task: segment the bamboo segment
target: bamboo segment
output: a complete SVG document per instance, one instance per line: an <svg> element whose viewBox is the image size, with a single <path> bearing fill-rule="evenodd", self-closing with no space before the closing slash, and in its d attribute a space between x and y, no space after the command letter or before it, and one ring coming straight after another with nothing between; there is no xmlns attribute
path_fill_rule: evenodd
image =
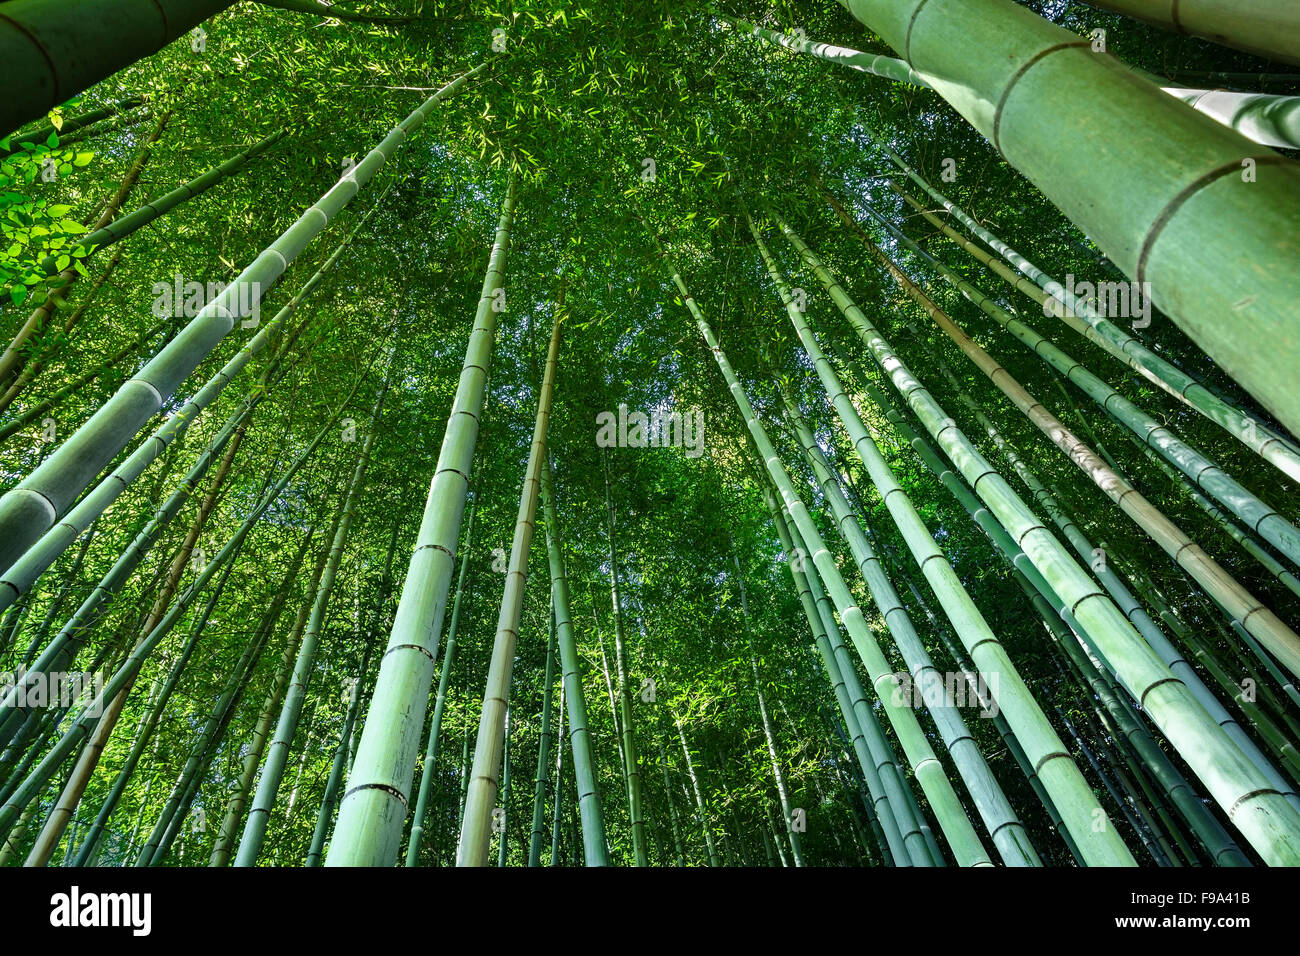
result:
<svg viewBox="0 0 1300 956"><path fill-rule="evenodd" d="M1090 42L1007 0L840 0L849 11L894 49L1133 280L1150 285L1153 302L1289 429L1300 433L1300 397L1289 370L1300 366L1300 320L1293 306L1300 293L1294 264L1300 253L1300 168L1178 102L1112 58L1092 52ZM1086 159L1062 162L1060 143L1088 142Z"/></svg>
<svg viewBox="0 0 1300 956"><path fill-rule="evenodd" d="M1216 90L1192 89L1171 85L1161 78L1134 68L1134 72L1156 85L1166 93L1261 145L1284 148L1300 148L1300 97ZM718 20L768 42L858 71L932 90L932 86L903 60L883 55L867 53L847 47L812 41L804 37L773 31L746 21L715 13Z"/></svg>
<svg viewBox="0 0 1300 956"><path fill-rule="evenodd" d="M1091 5L1120 13L1179 33L1197 36L1217 43L1285 62L1300 64L1300 12L1290 0L1087 0Z"/></svg>
<svg viewBox="0 0 1300 956"><path fill-rule="evenodd" d="M767 42L800 52L859 71L931 90L930 84L901 60L893 57L872 54L841 46L812 41L802 37L770 30L745 20L715 13L716 18L737 30L753 35Z"/></svg>
<svg viewBox="0 0 1300 956"><path fill-rule="evenodd" d="M554 606L552 604L544 679L542 718L534 792L534 808L529 848L528 866L540 866L544 834L546 789L549 775L549 759L553 733L552 720L556 649L555 620ZM558 803L560 794L556 793L555 798Z"/></svg>
<svg viewBox="0 0 1300 956"><path fill-rule="evenodd" d="M1300 864L1300 815L1247 758L1140 636L1127 619L1073 559L935 401L817 257L788 225L778 219L781 228L863 341L872 356L981 498L1077 617L1161 731L1195 771L1235 825L1266 861L1274 865Z"/></svg>
<svg viewBox="0 0 1300 956"><path fill-rule="evenodd" d="M0 117L0 136L44 115L47 111L121 69L153 53L227 7L235 0L115 0L109 4L98 0L11 0L0 23L0 59L7 67Z"/></svg>
<svg viewBox="0 0 1300 956"><path fill-rule="evenodd" d="M397 859L445 610L486 387L497 324L494 293L502 287L515 201L515 180L510 177L455 398L387 648L383 656L326 860L326 866L392 865Z"/></svg>
<svg viewBox="0 0 1300 956"><path fill-rule="evenodd" d="M444 712L451 671L456 659L458 646L457 639L462 603L465 592L465 581L472 553L473 531L478 502L477 492L467 524L461 563L443 658L442 669L430 729L419 793L413 819L404 865L410 867L417 866L434 779L440 740L441 725Z"/></svg>
<svg viewBox="0 0 1300 956"><path fill-rule="evenodd" d="M547 434L552 404L562 322L557 318L553 326L543 380L539 391L538 408L510 554L510 558L485 692L457 857L457 866L486 866L508 717L508 703L531 544L534 528L542 469L546 461ZM500 832L504 844L504 827Z"/></svg>

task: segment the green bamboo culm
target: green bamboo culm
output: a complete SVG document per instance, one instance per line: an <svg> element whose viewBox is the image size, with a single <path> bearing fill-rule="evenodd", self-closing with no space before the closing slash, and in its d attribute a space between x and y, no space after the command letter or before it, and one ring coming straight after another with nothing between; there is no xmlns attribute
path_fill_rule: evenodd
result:
<svg viewBox="0 0 1300 956"><path fill-rule="evenodd" d="M457 856L457 866L486 866L507 726L510 689L542 471L546 461L547 435L551 412L562 325L561 317L554 322L539 395L536 418L520 501L484 697ZM501 841L505 844L506 832L502 826Z"/></svg>
<svg viewBox="0 0 1300 956"><path fill-rule="evenodd" d="M562 699L566 706L585 862L587 866L605 866L609 863L603 814L595 771L595 764L586 706L580 659L570 611L570 592L553 489L553 470L549 457L541 472L540 495L543 509L552 595L555 608L557 644L562 672ZM561 795L557 784L557 814Z"/></svg>
<svg viewBox="0 0 1300 956"><path fill-rule="evenodd" d="M456 660L458 647L457 637L467 574L472 553L473 529L479 499L476 491L466 528L465 539L447 638L443 652L443 661L425 755L420 787L405 858L405 866L412 867L418 865L428 807L431 798L440 743L441 730L451 672Z"/></svg>
<svg viewBox="0 0 1300 956"><path fill-rule="evenodd" d="M237 1L235 0L29 0L10 0L0 21L0 62L7 64L0 109L0 136L16 129L123 68L154 53Z"/></svg>
<svg viewBox="0 0 1300 956"><path fill-rule="evenodd" d="M1300 401L1290 370L1300 366L1300 318L1293 305L1300 296L1300 278L1293 267L1300 255L1300 170L1291 162L1186 107L1112 58L1093 53L1092 41L1057 26L1009 0L839 0L848 11L896 51L1070 219L1133 281L1149 284L1152 301L1200 347L1293 432L1300 431ZM1062 143L1089 142L1086 160L1062 161Z"/></svg>
<svg viewBox="0 0 1300 956"><path fill-rule="evenodd" d="M886 375L979 496L1075 614L1138 701L1203 782L1248 841L1272 865L1300 865L1300 816L1202 707L1184 683L1175 676L1115 606L939 406L817 256L779 216L778 225L843 314Z"/></svg>
<svg viewBox="0 0 1300 956"><path fill-rule="evenodd" d="M283 139L288 131L282 129L271 134L234 155L211 169L125 215L119 217L102 228L79 237L77 247L86 250L86 257L123 239L132 233L163 216L179 205L200 195L243 169L251 160L264 153ZM39 267L48 275L56 275L67 263L59 264L66 256L51 255L42 260Z"/></svg>
<svg viewBox="0 0 1300 956"><path fill-rule="evenodd" d="M326 859L326 866L392 865L397 860L444 616L482 411L497 325L497 310L504 305L504 275L515 204L515 179L511 173L461 374L386 652L383 656Z"/></svg>
<svg viewBox="0 0 1300 956"><path fill-rule="evenodd" d="M1165 92L1255 142L1266 146L1286 148L1300 148L1300 98L1292 96L1185 88L1136 68L1131 69ZM717 19L737 29L770 43L852 69L926 89L934 88L903 60L881 54L874 54L768 29L743 20L715 13Z"/></svg>
<svg viewBox="0 0 1300 956"><path fill-rule="evenodd" d="M481 72L487 64L479 65L445 86L416 109L300 217L191 320L183 330L38 467L0 499L0 568L6 569L62 515L79 494L149 420L239 320L247 320L267 291L311 240L323 230L413 132L425 122L435 106ZM40 3L44 0L14 0L15 4ZM11 29L5 20L0 29Z"/></svg>
<svg viewBox="0 0 1300 956"><path fill-rule="evenodd" d="M359 676L352 680L347 710L324 793L313 833L312 839L304 865L308 867L319 867L332 817L338 792L341 785L349 748L362 697L362 685L367 673L371 647L366 644Z"/></svg>
<svg viewBox="0 0 1300 956"><path fill-rule="evenodd" d="M715 12L717 19L728 24L738 31L749 34L767 42L800 52L862 72L928 89L931 85L902 60L885 55L872 54L846 47L814 41L801 36L775 31L736 17L731 17Z"/></svg>
<svg viewBox="0 0 1300 956"><path fill-rule="evenodd" d="M101 121L127 112L145 103L145 97L138 95L132 95L77 115L64 117L60 126L56 129L53 124L46 124L29 133L8 137L8 149L0 149L0 156L10 153L21 152L24 144L36 146L45 146L51 134L57 134L60 145L73 133L91 126Z"/></svg>
<svg viewBox="0 0 1300 956"><path fill-rule="evenodd" d="M1195 36L1271 59L1300 65L1300 11L1291 0L1203 0L1181 3L1177 0L1085 0L1093 6L1120 13L1182 34Z"/></svg>

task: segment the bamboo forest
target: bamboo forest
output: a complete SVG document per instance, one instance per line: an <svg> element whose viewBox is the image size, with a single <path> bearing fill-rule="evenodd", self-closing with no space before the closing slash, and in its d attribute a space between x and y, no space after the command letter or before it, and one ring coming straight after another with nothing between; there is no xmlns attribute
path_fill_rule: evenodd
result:
<svg viewBox="0 0 1300 956"><path fill-rule="evenodd" d="M1280 0L0 0L0 863L5 867L1162 867L1300 866L1300 4Z"/></svg>

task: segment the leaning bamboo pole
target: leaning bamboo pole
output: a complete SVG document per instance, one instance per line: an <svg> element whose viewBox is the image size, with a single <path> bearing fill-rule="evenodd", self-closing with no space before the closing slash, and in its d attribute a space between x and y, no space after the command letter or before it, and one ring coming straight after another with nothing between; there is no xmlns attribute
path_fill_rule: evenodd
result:
<svg viewBox="0 0 1300 956"><path fill-rule="evenodd" d="M429 733L420 785L405 857L405 865L411 868L418 865L428 807L432 793L440 741L442 719L444 714L451 671L457 657L458 645L457 637L467 574L470 563L474 524L478 505L477 491L467 523L461 563L443 657L442 668Z"/></svg>
<svg viewBox="0 0 1300 956"><path fill-rule="evenodd" d="M1159 0L1085 0L1091 5L1123 14L1182 34L1196 36L1268 58L1300 65L1300 12L1290 0Z"/></svg>
<svg viewBox="0 0 1300 956"><path fill-rule="evenodd" d="M835 482L815 440L787 390L783 389L784 407L800 447L833 514L838 531L848 545L865 583L910 671L912 680L934 719L995 845L1007 865L1024 866L1039 865L1039 861L1024 829L984 761L965 722L955 707L944 703L944 679L929 657L896 591L850 510L847 500ZM811 339L811 331L793 300L790 288L751 217L746 219L766 268L802 342ZM809 353L821 371L825 358L815 349ZM837 384L822 372L826 385Z"/></svg>
<svg viewBox="0 0 1300 956"><path fill-rule="evenodd" d="M764 496L784 551L789 570L818 652L840 710L852 748L867 788L867 799L881 829L881 834L890 855L898 866L911 866L911 859L877 767L850 698L845 678L835 657L805 570L802 549L797 553L792 530L776 501L776 497L763 471L760 475Z"/></svg>

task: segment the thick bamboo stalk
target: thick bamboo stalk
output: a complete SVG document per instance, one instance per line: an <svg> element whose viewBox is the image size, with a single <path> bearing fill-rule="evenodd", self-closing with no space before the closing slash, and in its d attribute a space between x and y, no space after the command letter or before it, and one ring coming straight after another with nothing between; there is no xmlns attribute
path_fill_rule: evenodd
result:
<svg viewBox="0 0 1300 956"><path fill-rule="evenodd" d="M1300 398L1289 370L1300 365L1300 321L1293 306L1300 292L1293 264L1300 255L1300 171L1290 162L1178 102L1113 58L1094 54L1091 42L1008 0L840 0L848 10L894 49L1131 278L1150 285L1153 302L1289 429L1300 432ZM1088 142L1086 157L1062 161L1061 143Z"/></svg>
<svg viewBox="0 0 1300 956"><path fill-rule="evenodd" d="M1300 12L1290 0L1087 0L1091 5L1124 14L1178 33L1196 36L1268 58L1300 65Z"/></svg>
<svg viewBox="0 0 1300 956"><path fill-rule="evenodd" d="M16 129L121 69L152 54L232 4L235 0L114 0L108 4L99 0L11 0L0 23L0 60L8 65L0 118L0 132Z"/></svg>
<svg viewBox="0 0 1300 956"><path fill-rule="evenodd" d="M383 657L340 809L325 866L391 865L397 860L450 583L496 331L495 291L502 288L515 200L515 181L511 175L454 401L387 648Z"/></svg>
<svg viewBox="0 0 1300 956"><path fill-rule="evenodd" d="M418 865L429 801L431 796L440 741L440 734L451 670L455 662L458 648L457 638L462 602L465 592L465 582L472 552L473 530L478 501L476 492L467 524L464 544L447 639L443 652L442 669L429 734L420 786L405 858L405 866L412 867Z"/></svg>

